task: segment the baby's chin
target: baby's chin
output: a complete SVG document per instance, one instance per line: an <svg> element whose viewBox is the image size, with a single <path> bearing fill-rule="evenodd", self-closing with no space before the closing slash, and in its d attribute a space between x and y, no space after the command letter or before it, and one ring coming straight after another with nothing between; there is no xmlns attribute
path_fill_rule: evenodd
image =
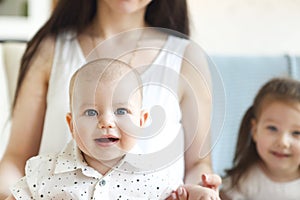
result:
<svg viewBox="0 0 300 200"><path fill-rule="evenodd" d="M115 148L111 148L108 150L104 150L100 153L98 155L94 155L94 158L100 161L100 162L107 163L114 162L114 161L122 159L130 150L123 149L119 147L113 147Z"/></svg>

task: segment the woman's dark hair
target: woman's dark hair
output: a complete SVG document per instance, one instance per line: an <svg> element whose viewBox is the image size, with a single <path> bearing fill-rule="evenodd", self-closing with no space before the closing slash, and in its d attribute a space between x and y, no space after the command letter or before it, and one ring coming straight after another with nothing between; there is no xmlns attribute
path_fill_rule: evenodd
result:
<svg viewBox="0 0 300 200"><path fill-rule="evenodd" d="M31 60L34 56L41 42L45 37L50 36L56 37L60 33L66 31L73 31L78 34L83 30L91 23L95 16L97 11L97 0L59 0L57 5L50 18L41 28L29 42L21 60L21 65L18 78L14 101L13 105L15 106L20 87L29 68ZM189 21L186 0L152 0L147 7L145 17L146 22L151 26L165 28L179 32L187 36L189 35Z"/></svg>
<svg viewBox="0 0 300 200"><path fill-rule="evenodd" d="M259 91L254 100L253 104L246 112L242 120L239 132L235 154L233 162L233 168L226 170L226 176L230 176L232 182L230 186L239 188L239 183L241 179L253 165L257 163L260 159L259 155L256 149L256 145L252 138L251 131L252 127L251 122L253 119L258 120L263 108L266 104L271 102L278 101L289 104L300 103L300 83L299 81L287 78L274 78L267 82Z"/></svg>

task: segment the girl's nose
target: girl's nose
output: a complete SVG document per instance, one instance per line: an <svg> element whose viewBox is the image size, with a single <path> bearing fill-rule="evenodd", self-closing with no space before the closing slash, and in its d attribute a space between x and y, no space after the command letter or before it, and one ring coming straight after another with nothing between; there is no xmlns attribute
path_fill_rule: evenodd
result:
<svg viewBox="0 0 300 200"><path fill-rule="evenodd" d="M116 126L114 118L112 115L103 115L99 117L98 124L98 128L104 129L111 128L115 128Z"/></svg>
<svg viewBox="0 0 300 200"><path fill-rule="evenodd" d="M288 148L290 144L289 139L289 133L283 133L279 136L278 141L278 145L283 148Z"/></svg>

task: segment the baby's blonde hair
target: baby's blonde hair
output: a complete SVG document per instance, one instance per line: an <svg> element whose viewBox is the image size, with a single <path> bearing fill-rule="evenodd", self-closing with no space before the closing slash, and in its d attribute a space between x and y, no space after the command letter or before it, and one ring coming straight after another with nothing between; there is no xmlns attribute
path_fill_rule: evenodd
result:
<svg viewBox="0 0 300 200"><path fill-rule="evenodd" d="M138 89L142 100L142 81L139 74L136 70L126 63L122 61L115 59L104 58L102 59L98 59L87 63L80 68L72 75L69 86L69 91L70 109L72 109L72 103L75 86L80 77L81 82L83 80L87 82L97 80L103 82L111 82L119 79L127 75L129 76L130 80L136 81L138 86L137 90Z"/></svg>

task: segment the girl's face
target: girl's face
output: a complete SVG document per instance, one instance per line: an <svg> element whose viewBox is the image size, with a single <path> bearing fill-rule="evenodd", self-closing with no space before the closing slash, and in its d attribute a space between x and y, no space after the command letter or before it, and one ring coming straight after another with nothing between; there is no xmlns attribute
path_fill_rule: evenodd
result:
<svg viewBox="0 0 300 200"><path fill-rule="evenodd" d="M151 1L152 0L99 0L99 3L104 6L107 6L110 10L121 13L128 13L126 14L132 13L143 10L145 10L148 5Z"/></svg>
<svg viewBox="0 0 300 200"><path fill-rule="evenodd" d="M276 177L281 175L287 179L294 179L300 177L300 128L300 104L289 104L276 101L269 103L265 103L257 120L253 120L252 125L252 137L256 144L257 151L263 162L267 170L271 174L267 174Z"/></svg>

